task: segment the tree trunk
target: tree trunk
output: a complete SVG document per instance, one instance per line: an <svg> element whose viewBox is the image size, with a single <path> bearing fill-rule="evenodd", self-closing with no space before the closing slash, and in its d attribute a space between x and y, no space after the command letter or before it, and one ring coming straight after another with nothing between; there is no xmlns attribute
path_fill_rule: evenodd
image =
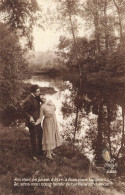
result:
<svg viewBox="0 0 125 195"><path fill-rule="evenodd" d="M75 125L74 138L73 144L74 143L75 143L76 134L78 125L78 120L79 110L78 105L76 109L76 114Z"/></svg>
<svg viewBox="0 0 125 195"><path fill-rule="evenodd" d="M97 164L102 164L102 159L103 161L102 156L102 151L103 147L102 149L102 143L103 139L102 132L103 118L102 112L103 110L103 103L101 102L99 106L98 119L97 120L98 128L98 132L96 146L96 150L95 148L96 152L95 150L96 154Z"/></svg>
<svg viewBox="0 0 125 195"><path fill-rule="evenodd" d="M116 2L116 0L113 0L115 6L117 11L119 22L120 38L120 49L124 48L123 47L123 34L122 23L122 19L119 6L118 5Z"/></svg>
<svg viewBox="0 0 125 195"><path fill-rule="evenodd" d="M107 19L107 0L105 0L104 5L104 11L105 25L105 47L107 54L108 52L108 47L109 49L108 44L108 32Z"/></svg>
<svg viewBox="0 0 125 195"><path fill-rule="evenodd" d="M100 49L100 39L99 24L99 20L98 5L98 0L93 0L94 8L94 14L93 12L94 16L94 22L95 30L95 34L96 44L97 50L100 54L101 47Z"/></svg>
<svg viewBox="0 0 125 195"><path fill-rule="evenodd" d="M117 156L117 160L119 156L124 144L124 135L125 137L124 132L124 127L125 123L124 116L124 109L122 107L122 117L123 121L122 134L121 142L121 146L119 150Z"/></svg>
<svg viewBox="0 0 125 195"><path fill-rule="evenodd" d="M111 147L110 133L111 130L110 125L110 115L109 117L110 113L109 115L110 112L109 105L107 105L107 109L108 117L107 116L108 124L108 140L109 144L110 156L112 156Z"/></svg>
<svg viewBox="0 0 125 195"><path fill-rule="evenodd" d="M73 26L72 19L70 11L69 12L69 18L71 27L72 35L74 43L75 51L76 55L76 59L79 67L79 72L81 78L82 73L81 72L81 67L79 62L78 51L78 45L77 44L75 35Z"/></svg>

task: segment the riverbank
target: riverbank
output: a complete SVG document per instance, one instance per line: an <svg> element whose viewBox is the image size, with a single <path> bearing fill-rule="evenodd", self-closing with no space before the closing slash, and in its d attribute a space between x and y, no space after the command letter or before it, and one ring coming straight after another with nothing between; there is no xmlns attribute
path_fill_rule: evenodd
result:
<svg viewBox="0 0 125 195"><path fill-rule="evenodd" d="M115 75L109 74L105 72L101 71L103 72L91 73L87 73L81 76L81 79L91 84L95 84L97 85L102 83L113 84L119 84L124 85L125 81L125 75ZM63 68L65 69L53 68L42 68L44 69L32 71L30 74L30 76L33 75L39 76L42 75L48 76L52 78L57 77L59 77L65 80L76 79L77 81L80 77L79 78L79 74L77 74L77 72L72 70L72 72L67 70L67 69Z"/></svg>
<svg viewBox="0 0 125 195"><path fill-rule="evenodd" d="M0 126L0 154L1 162L0 166L1 170L0 177L0 194L2 195L6 194L27 195L41 195L39 194L48 195L60 195L58 194L67 195L90 195L94 194L103 195L107 194L110 195L123 195L125 191L125 187L122 183L124 182L118 182L110 185L106 187L96 184L92 178L100 180L98 181L103 181L102 185L103 183L111 181L105 175L103 171L98 170L91 166L89 159L77 149L73 149L70 145L64 144L54 151L56 155L53 161L48 160L44 157L40 158L36 161L33 160L30 155L29 138L29 133L22 127L4 127ZM89 186L84 186L86 182ZM23 182L19 180L22 178ZM32 180L32 186L30 185ZM79 178L79 183L77 182ZM15 179L15 184L13 183Z"/></svg>

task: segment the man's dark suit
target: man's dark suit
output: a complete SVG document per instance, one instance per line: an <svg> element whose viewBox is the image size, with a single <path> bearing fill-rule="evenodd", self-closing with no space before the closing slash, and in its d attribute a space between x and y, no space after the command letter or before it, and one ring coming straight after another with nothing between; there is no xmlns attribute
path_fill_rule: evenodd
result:
<svg viewBox="0 0 125 195"><path fill-rule="evenodd" d="M26 125L29 129L30 135L31 151L33 156L36 156L37 152L36 138L37 138L38 144L38 153L40 154L42 151L42 131L41 124L40 124L36 126L33 125L30 121L30 117L32 116L35 122L37 122L35 121L39 118L40 110L40 100L37 96L36 98L33 94L30 94L24 101L23 106L24 114L26 118Z"/></svg>

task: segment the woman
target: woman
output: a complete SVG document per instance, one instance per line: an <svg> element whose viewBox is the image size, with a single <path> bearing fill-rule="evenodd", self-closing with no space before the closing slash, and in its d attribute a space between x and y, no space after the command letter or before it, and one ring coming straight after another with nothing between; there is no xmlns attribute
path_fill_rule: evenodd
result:
<svg viewBox="0 0 125 195"><path fill-rule="evenodd" d="M42 150L47 151L47 153L46 157L50 159L52 159L52 150L57 147L61 145L61 143L59 133L56 117L55 112L56 108L52 101L47 101L45 97L41 96L40 97L42 104L40 108L40 116L38 120L36 121L35 125L37 125L41 123L42 119L43 119L43 131L42 146ZM43 117L43 115L44 116L44 120Z"/></svg>

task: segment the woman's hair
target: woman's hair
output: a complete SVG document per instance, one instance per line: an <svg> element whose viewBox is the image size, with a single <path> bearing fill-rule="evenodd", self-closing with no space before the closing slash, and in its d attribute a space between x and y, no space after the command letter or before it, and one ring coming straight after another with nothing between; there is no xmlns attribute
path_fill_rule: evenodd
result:
<svg viewBox="0 0 125 195"><path fill-rule="evenodd" d="M41 97L42 96L46 94L42 94L40 95L40 99L41 103L44 103L43 97Z"/></svg>
<svg viewBox="0 0 125 195"><path fill-rule="evenodd" d="M44 102L41 98L40 100L43 105Z"/></svg>

